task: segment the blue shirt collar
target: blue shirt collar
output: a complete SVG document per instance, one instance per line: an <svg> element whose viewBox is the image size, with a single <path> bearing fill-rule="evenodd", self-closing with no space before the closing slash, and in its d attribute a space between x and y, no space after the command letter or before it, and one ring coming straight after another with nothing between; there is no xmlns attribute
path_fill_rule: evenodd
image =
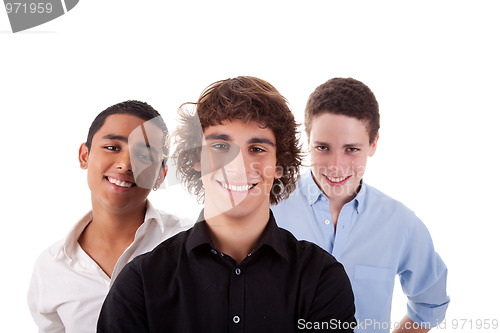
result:
<svg viewBox="0 0 500 333"><path fill-rule="evenodd" d="M310 167L306 172L302 174L298 185L301 191L307 199L310 206L311 206L318 202L322 197L326 197L321 190L314 180ZM357 213L361 213L365 206L366 186L362 180L361 182L361 188L356 196L350 203L352 202Z"/></svg>
<svg viewBox="0 0 500 333"><path fill-rule="evenodd" d="M304 173L302 174L298 185L301 191L307 199L310 206L316 203L324 195L321 190L316 183L312 175L311 169L309 169Z"/></svg>

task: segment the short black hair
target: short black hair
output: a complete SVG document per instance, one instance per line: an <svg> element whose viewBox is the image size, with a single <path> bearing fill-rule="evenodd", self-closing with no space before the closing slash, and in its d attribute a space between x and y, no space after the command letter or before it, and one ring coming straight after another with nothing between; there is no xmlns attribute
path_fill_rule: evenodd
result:
<svg viewBox="0 0 500 333"><path fill-rule="evenodd" d="M147 121L156 118L155 124L159 126L163 133L163 142L164 164L168 155L168 147L167 143L168 129L163 119L157 110L147 103L135 100L130 100L110 106L103 111L95 118L90 127L87 138L86 145L90 153L92 141L95 134L103 125L108 116L115 114L126 114L135 116Z"/></svg>

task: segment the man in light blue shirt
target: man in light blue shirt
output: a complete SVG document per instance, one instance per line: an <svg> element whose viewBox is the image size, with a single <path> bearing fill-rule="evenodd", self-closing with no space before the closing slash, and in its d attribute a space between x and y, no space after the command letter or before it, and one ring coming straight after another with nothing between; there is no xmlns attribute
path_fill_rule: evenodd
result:
<svg viewBox="0 0 500 333"><path fill-rule="evenodd" d="M300 178L297 188L287 200L272 208L278 225L292 232L296 238L314 242L333 255L343 264L351 282L355 297L356 315L358 322L357 332L426 332L443 320L449 301L446 291L447 268L435 250L429 232L420 219L410 210L402 204L363 182L362 177L365 171L367 159L375 153L378 141L379 117L378 104L374 95L366 85L354 79L334 78L319 86L310 96L306 107L305 124L312 167ZM399 276L404 293L408 296L407 315L398 323L390 323L390 316L395 275Z"/></svg>

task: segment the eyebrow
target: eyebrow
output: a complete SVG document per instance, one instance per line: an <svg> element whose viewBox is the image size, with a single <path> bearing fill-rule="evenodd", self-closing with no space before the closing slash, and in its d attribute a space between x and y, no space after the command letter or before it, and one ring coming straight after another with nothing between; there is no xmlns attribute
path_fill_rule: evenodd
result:
<svg viewBox="0 0 500 333"><path fill-rule="evenodd" d="M361 147L364 145L360 143L353 143L351 144L347 144L343 145L343 148Z"/></svg>
<svg viewBox="0 0 500 333"><path fill-rule="evenodd" d="M315 145L328 146L329 146L329 144L325 142L317 141L313 141L314 146Z"/></svg>
<svg viewBox="0 0 500 333"><path fill-rule="evenodd" d="M116 140L121 141L127 143L128 143L128 138L120 135L110 134L103 136L103 139L108 140Z"/></svg>
<svg viewBox="0 0 500 333"><path fill-rule="evenodd" d="M343 148L345 148L362 147L364 145L360 143L350 143L349 144L345 144L344 143ZM317 141L313 141L313 144L316 145L326 146L330 146L330 144L325 142Z"/></svg>
<svg viewBox="0 0 500 333"><path fill-rule="evenodd" d="M205 137L205 140L217 140L232 141L232 140L231 136L224 134L210 134ZM266 144L271 146L274 147L275 145L272 141L266 138L256 137L255 137L248 140L247 143L252 144L260 143L261 144Z"/></svg>
<svg viewBox="0 0 500 333"><path fill-rule="evenodd" d="M223 134L210 134L206 136L205 135L205 140L217 140L232 141L232 139L229 135Z"/></svg>
<svg viewBox="0 0 500 333"><path fill-rule="evenodd" d="M273 142L268 139L264 138L262 138L256 137L251 139L247 142L253 144L257 143L270 145L270 146L274 147L276 145Z"/></svg>

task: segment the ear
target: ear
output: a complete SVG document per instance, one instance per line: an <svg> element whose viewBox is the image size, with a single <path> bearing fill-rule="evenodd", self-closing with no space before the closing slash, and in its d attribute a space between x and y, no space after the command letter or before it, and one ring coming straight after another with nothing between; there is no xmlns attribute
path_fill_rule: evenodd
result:
<svg viewBox="0 0 500 333"><path fill-rule="evenodd" d="M199 162L195 162L193 166L194 170L198 172L201 172L201 163Z"/></svg>
<svg viewBox="0 0 500 333"><path fill-rule="evenodd" d="M378 134L370 145L370 150L368 156L372 157L375 153L376 150L379 137L379 135Z"/></svg>
<svg viewBox="0 0 500 333"><path fill-rule="evenodd" d="M156 183L156 184L158 187L162 184L166 177L168 170L168 166L165 165L164 167L160 169L158 179Z"/></svg>
<svg viewBox="0 0 500 333"><path fill-rule="evenodd" d="M88 159L89 151L87 146L86 143L82 143L79 149L79 158L80 168L84 170L86 170L88 167Z"/></svg>

